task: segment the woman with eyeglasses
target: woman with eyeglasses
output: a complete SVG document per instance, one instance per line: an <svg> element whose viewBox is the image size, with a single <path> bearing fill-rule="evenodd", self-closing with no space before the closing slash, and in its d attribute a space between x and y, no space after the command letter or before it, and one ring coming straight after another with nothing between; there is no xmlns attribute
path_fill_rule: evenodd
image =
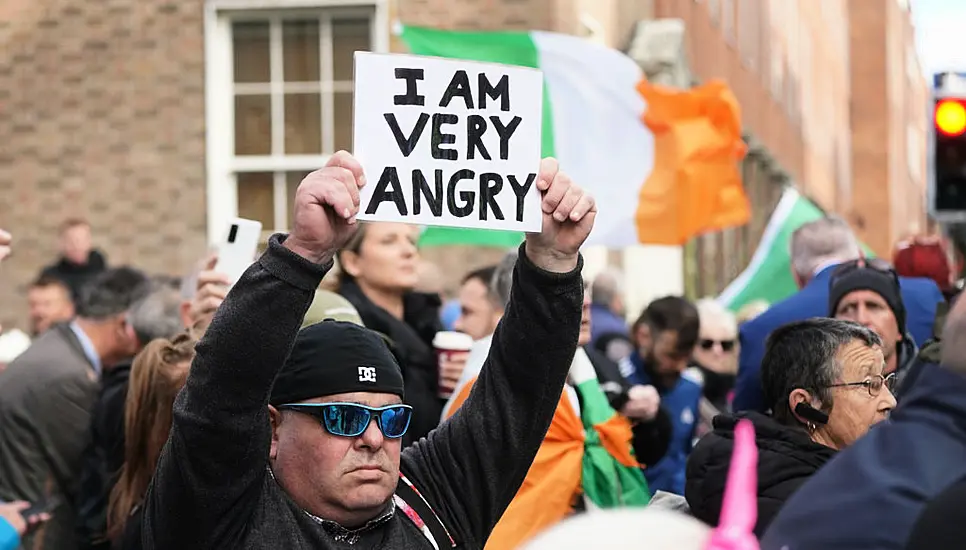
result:
<svg viewBox="0 0 966 550"><path fill-rule="evenodd" d="M700 418L696 434L699 438L711 430L712 419L717 415L731 410L730 404L737 373L737 360L738 326L734 315L712 298L706 298L698 301L695 305L698 311L700 325L698 342L692 355L693 367L687 372L702 383L703 398L700 404Z"/></svg>
<svg viewBox="0 0 966 550"><path fill-rule="evenodd" d="M875 424L886 419L897 403L891 391L892 377L884 373L883 341L874 331L854 323L826 318L815 318L785 325L775 330L768 339L761 366L761 381L766 401L771 407L771 413L746 412L715 417L714 431L700 440L688 460L685 495L693 515L712 525L717 525L731 456L734 446L734 429L740 419L746 418L753 423L759 452L758 471L758 518L754 533L761 536L788 498L840 450L846 448L865 434Z"/></svg>

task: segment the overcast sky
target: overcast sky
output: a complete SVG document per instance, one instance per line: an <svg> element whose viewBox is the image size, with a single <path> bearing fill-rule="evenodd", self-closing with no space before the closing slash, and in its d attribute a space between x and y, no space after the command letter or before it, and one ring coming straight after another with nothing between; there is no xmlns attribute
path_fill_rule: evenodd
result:
<svg viewBox="0 0 966 550"><path fill-rule="evenodd" d="M920 60L924 71L928 75L947 70L966 72L966 0L912 0L911 5L916 27L916 37Z"/></svg>

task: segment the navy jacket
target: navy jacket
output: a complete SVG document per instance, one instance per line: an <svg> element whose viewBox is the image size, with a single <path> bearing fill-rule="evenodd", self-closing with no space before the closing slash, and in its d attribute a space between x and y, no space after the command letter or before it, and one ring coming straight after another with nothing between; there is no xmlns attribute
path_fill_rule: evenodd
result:
<svg viewBox="0 0 966 550"><path fill-rule="evenodd" d="M828 316L829 282L834 266L830 266L819 273L800 291L786 299L773 305L766 312L741 326L739 336L741 345L738 376L733 403L733 411L753 410L766 413L770 404L764 404L759 374L766 339L773 330L785 324L814 317ZM906 330L920 347L932 336L937 304L945 300L934 280L920 278L900 278L903 301L907 312Z"/></svg>
<svg viewBox="0 0 966 550"><path fill-rule="evenodd" d="M913 527L925 504L950 485L966 476L966 390L966 376L930 363L924 365L920 376L888 420L873 428L868 434L840 453L806 482L787 502L762 538L761 550L852 550L869 548L878 550L903 549Z"/></svg>

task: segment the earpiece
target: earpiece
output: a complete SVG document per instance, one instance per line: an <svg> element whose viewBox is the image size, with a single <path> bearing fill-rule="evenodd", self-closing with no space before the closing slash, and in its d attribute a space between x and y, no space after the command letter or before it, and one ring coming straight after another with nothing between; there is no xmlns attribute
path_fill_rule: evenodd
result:
<svg viewBox="0 0 966 550"><path fill-rule="evenodd" d="M812 423L824 425L828 424L829 420L829 415L826 413L817 409L806 403L798 403L793 411L802 418Z"/></svg>

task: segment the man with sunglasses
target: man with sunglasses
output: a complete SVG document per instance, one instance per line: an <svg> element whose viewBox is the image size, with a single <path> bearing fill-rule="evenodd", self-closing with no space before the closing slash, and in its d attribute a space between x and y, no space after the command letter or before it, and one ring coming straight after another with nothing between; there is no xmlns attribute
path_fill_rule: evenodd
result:
<svg viewBox="0 0 966 550"><path fill-rule="evenodd" d="M918 349L911 335L906 332L906 309L904 304L898 275L887 262L877 259L861 259L841 264L832 272L829 285L829 317L856 322L876 332L883 341L883 353L886 363L883 374L891 377L892 388L900 388L903 378L917 357Z"/></svg>
<svg viewBox="0 0 966 550"><path fill-rule="evenodd" d="M597 211L592 198L570 182L553 159L545 159L535 184L542 197L542 232L527 235L515 270L512 297L494 335L488 362L462 410L423 439L401 452L401 437L407 430L411 409L404 404L402 373L381 336L350 323L324 321L298 332L304 314L335 253L355 233L360 189L366 182L360 165L349 153L339 152L320 170L307 176L296 191L293 233L271 237L268 250L233 287L201 341L187 382L175 403L170 435L143 506L142 541L143 549L228 549L325 548L406 549L481 548L522 482L551 422L576 350L581 316L582 285L579 249L592 228Z"/></svg>

